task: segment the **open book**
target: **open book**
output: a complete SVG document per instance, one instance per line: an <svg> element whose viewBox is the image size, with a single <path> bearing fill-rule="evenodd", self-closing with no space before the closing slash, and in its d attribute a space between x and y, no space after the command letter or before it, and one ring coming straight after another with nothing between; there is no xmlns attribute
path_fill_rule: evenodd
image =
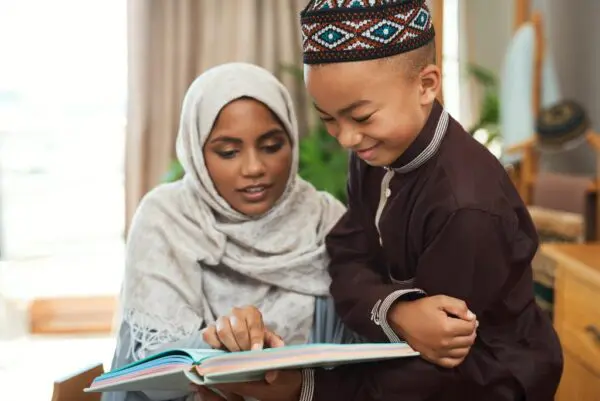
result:
<svg viewBox="0 0 600 401"><path fill-rule="evenodd" d="M295 369L313 367L329 368L344 364L377 361L415 356L419 354L405 343L368 343L366 344L316 344L289 346L255 351L232 352L204 349L174 349L163 352L101 375L94 380L86 392L170 390L179 390L188 391L191 383L202 385L262 380L267 371L281 369Z"/></svg>

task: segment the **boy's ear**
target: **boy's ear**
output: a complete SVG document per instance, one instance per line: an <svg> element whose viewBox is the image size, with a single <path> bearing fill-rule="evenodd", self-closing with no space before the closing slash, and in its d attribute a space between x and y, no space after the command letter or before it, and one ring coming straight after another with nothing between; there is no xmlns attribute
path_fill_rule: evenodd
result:
<svg viewBox="0 0 600 401"><path fill-rule="evenodd" d="M441 79L441 72L438 66L433 64L429 64L422 70L420 74L421 90L421 106L432 104L437 97L440 91L442 82Z"/></svg>

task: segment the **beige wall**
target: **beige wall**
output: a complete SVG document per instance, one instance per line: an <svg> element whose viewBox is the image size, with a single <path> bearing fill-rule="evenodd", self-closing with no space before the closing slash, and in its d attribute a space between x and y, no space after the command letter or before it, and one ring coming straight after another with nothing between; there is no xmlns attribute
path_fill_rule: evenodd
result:
<svg viewBox="0 0 600 401"><path fill-rule="evenodd" d="M470 61L489 69L498 74L501 69L505 52L512 34L513 26L513 0L464 0L465 4L464 10L466 14L466 31L471 33L468 38L468 52Z"/></svg>

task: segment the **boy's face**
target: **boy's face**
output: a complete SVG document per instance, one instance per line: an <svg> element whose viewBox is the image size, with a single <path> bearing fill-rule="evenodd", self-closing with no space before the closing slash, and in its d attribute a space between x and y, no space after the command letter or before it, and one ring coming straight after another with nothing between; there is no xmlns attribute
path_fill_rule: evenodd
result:
<svg viewBox="0 0 600 401"><path fill-rule="evenodd" d="M424 126L439 86L439 69L433 65L428 66L411 76L405 67L393 63L406 61L388 60L371 60L367 61L326 64L321 66L305 65L305 79L308 91L314 101L315 106L329 133L336 138L342 147L353 151L368 164L376 166L387 166L394 162L410 145Z"/></svg>

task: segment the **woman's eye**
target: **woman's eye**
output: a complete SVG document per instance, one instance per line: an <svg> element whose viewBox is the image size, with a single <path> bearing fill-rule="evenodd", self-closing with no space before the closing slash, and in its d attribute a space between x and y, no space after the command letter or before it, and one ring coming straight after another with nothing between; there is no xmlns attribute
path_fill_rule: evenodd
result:
<svg viewBox="0 0 600 401"><path fill-rule="evenodd" d="M320 120L325 123L333 122L334 120L334 118L326 116L319 116Z"/></svg>
<svg viewBox="0 0 600 401"><path fill-rule="evenodd" d="M268 153L275 153L280 150L283 146L283 142L279 142L279 143L268 145L263 146L263 149Z"/></svg>
<svg viewBox="0 0 600 401"><path fill-rule="evenodd" d="M237 153L237 151L235 150L220 150L218 151L215 152L222 158L225 159L230 159L234 157Z"/></svg>

